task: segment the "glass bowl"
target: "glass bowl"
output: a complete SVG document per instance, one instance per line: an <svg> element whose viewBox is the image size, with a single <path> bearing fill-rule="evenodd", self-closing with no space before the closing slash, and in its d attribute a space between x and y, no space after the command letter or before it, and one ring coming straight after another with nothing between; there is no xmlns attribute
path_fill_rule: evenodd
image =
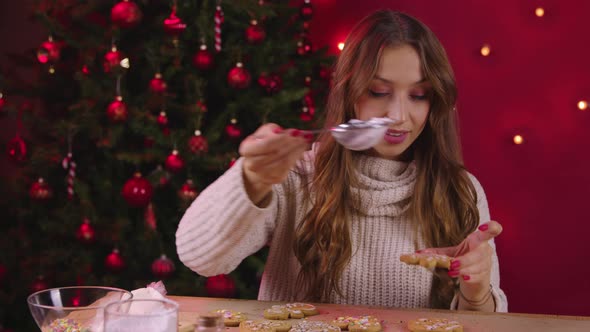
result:
<svg viewBox="0 0 590 332"><path fill-rule="evenodd" d="M80 332L100 332L103 328L104 307L109 303L132 298L132 292L118 288L98 286L75 286L71 287L67 287L47 289L32 294L26 299L31 313L42 332L59 332L63 331Z"/></svg>

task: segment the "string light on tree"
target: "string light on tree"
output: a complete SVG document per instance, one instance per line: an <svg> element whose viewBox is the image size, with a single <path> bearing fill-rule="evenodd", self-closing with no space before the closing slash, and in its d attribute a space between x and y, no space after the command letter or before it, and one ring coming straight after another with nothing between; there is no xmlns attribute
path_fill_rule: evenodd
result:
<svg viewBox="0 0 590 332"><path fill-rule="evenodd" d="M514 136L513 139L514 144L519 145L523 144L524 143L524 139L522 135L518 134Z"/></svg>
<svg viewBox="0 0 590 332"><path fill-rule="evenodd" d="M543 17L545 13L545 12L544 8L540 7L537 7L535 10L535 15L538 17Z"/></svg>
<svg viewBox="0 0 590 332"><path fill-rule="evenodd" d="M343 42L339 42L338 45L338 49L341 51L344 49L345 43Z"/></svg>
<svg viewBox="0 0 590 332"><path fill-rule="evenodd" d="M485 57L489 56L491 53L491 46L489 44L485 44L481 47L480 52L480 54Z"/></svg>
<svg viewBox="0 0 590 332"><path fill-rule="evenodd" d="M578 109L583 111L588 109L588 102L585 100L580 100L577 104Z"/></svg>

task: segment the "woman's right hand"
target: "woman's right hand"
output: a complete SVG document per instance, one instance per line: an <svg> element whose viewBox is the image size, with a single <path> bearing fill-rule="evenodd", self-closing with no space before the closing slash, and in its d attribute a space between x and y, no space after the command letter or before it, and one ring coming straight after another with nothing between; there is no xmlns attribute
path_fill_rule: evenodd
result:
<svg viewBox="0 0 590 332"><path fill-rule="evenodd" d="M246 190L250 198L255 204L260 205L271 191L273 184L277 184L283 182L287 177L289 172L308 149L313 139L313 135L297 129L283 129L276 124L269 123L261 126L251 135L246 138L240 145L239 151L243 159L243 173Z"/></svg>

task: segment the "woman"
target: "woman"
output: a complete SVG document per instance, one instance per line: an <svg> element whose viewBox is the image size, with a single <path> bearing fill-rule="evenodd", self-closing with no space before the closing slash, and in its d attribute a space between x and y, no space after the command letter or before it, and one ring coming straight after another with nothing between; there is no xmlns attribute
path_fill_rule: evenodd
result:
<svg viewBox="0 0 590 332"><path fill-rule="evenodd" d="M231 272L244 259L270 242L270 250L260 288L259 300L324 302L401 307L422 307L493 311L507 311L507 300L499 285L499 268L493 240L501 231L501 226L490 219L484 191L478 181L463 168L456 125L456 89L453 73L443 48L432 32L424 25L410 16L390 11L378 11L366 17L354 27L336 64L331 91L326 109L326 127L354 119L365 120L374 117L388 117L394 121L381 141L371 149L359 152L347 150L334 141L329 134L321 135L311 151L307 151L310 135L295 129L284 130L275 124L265 124L241 143L241 157L235 165L199 195L183 217L176 234L178 254L183 263L201 275L208 276ZM454 256L450 270L433 272L426 269L401 263L400 255L429 247L426 251Z"/></svg>

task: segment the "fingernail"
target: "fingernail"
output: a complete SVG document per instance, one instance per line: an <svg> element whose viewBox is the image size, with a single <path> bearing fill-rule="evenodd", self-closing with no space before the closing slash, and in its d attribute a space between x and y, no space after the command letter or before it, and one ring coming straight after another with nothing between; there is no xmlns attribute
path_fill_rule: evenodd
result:
<svg viewBox="0 0 590 332"><path fill-rule="evenodd" d="M301 131L297 129L295 129L291 132L291 136L296 137L300 135Z"/></svg>
<svg viewBox="0 0 590 332"><path fill-rule="evenodd" d="M278 128L274 128L273 131L272 129L273 133L277 134L282 132L284 130L280 127L276 127Z"/></svg>
<svg viewBox="0 0 590 332"><path fill-rule="evenodd" d="M452 277L458 277L459 273L459 271L455 270L449 270L448 273L449 276Z"/></svg>
<svg viewBox="0 0 590 332"><path fill-rule="evenodd" d="M458 260L453 260L451 263L451 269L456 269L460 267L460 261Z"/></svg>
<svg viewBox="0 0 590 332"><path fill-rule="evenodd" d="M470 280L470 276L468 275L464 275L462 276L463 280L467 281Z"/></svg>
<svg viewBox="0 0 590 332"><path fill-rule="evenodd" d="M477 228L479 229L479 230L483 232L484 231L488 230L489 226L488 224L483 224Z"/></svg>

